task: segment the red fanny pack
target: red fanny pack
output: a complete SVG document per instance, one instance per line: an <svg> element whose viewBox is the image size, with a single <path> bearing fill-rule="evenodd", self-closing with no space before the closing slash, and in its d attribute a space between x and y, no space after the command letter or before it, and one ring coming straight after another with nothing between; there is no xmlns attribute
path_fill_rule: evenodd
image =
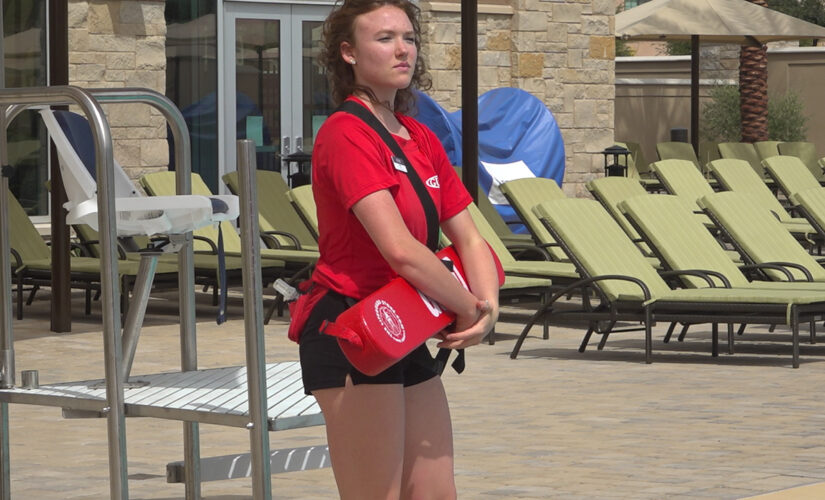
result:
<svg viewBox="0 0 825 500"><path fill-rule="evenodd" d="M325 321L320 328L321 332L338 338L338 342L345 355L355 368L367 375L375 375L390 367L431 337L444 329L454 321L455 315L424 295L400 276L339 315L334 322ZM465 289L469 289L461 263L453 247L448 247L435 254L452 269L452 273ZM499 259L491 249L498 272L499 284L503 284L504 276Z"/></svg>
<svg viewBox="0 0 825 500"><path fill-rule="evenodd" d="M290 323L288 329L288 338L294 342L298 342L303 329L312 311L317 303L326 293L328 289L315 283L310 280L307 280L300 283L297 288L300 293L297 299L287 303L290 315Z"/></svg>

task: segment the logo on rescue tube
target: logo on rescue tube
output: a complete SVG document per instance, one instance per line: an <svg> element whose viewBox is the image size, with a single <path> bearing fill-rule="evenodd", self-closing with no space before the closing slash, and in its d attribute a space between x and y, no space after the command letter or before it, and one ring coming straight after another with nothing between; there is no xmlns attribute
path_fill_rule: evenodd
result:
<svg viewBox="0 0 825 500"><path fill-rule="evenodd" d="M374 312L384 330L392 340L401 343L405 341L405 329L402 320L390 304L383 300L377 300L374 305Z"/></svg>

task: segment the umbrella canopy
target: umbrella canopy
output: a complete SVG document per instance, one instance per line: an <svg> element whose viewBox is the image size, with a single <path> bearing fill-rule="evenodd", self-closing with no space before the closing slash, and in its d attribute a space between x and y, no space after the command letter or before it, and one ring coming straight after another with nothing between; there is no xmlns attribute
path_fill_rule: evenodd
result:
<svg viewBox="0 0 825 500"><path fill-rule="evenodd" d="M699 42L732 43L743 45L760 45L773 41L815 38L825 39L825 28L757 5L745 0L653 0L644 4L617 14L615 21L616 27L616 37L628 40L654 41L671 40L690 40L692 44L691 93L691 139L694 149L698 149L698 127L699 103L698 88Z"/></svg>
<svg viewBox="0 0 825 500"><path fill-rule="evenodd" d="M695 35L707 42L746 44L764 44L771 41L792 40L811 38L825 38L825 28L744 0L654 0L616 15L616 36L624 39L641 40L689 40Z"/></svg>

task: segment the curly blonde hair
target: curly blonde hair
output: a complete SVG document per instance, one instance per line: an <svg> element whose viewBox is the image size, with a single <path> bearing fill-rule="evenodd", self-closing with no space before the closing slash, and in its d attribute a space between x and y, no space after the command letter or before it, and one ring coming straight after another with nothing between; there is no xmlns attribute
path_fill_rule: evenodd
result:
<svg viewBox="0 0 825 500"><path fill-rule="evenodd" d="M420 9L408 0L343 0L328 16L323 26L322 48L319 56L320 64L326 69L327 77L330 83L333 105L338 106L350 95L357 91L364 93L374 103L378 103L378 99L368 87L357 85L352 67L342 59L340 52L341 43L347 42L354 46L354 27L356 18L360 15L367 13L384 6L395 6L406 14L412 24L415 35L415 44L418 54L410 86L399 90L392 105L394 110L403 113L408 113L413 109L414 101L413 88L424 90L431 88L431 80L420 52L421 45L420 26Z"/></svg>

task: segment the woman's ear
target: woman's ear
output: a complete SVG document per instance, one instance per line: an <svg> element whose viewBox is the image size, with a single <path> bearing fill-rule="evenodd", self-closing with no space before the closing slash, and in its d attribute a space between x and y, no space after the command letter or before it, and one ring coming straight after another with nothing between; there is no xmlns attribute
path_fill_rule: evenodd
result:
<svg viewBox="0 0 825 500"><path fill-rule="evenodd" d="M354 48L349 42L343 41L340 46L340 53L342 58L346 63L350 64L354 64L355 58L354 52Z"/></svg>

